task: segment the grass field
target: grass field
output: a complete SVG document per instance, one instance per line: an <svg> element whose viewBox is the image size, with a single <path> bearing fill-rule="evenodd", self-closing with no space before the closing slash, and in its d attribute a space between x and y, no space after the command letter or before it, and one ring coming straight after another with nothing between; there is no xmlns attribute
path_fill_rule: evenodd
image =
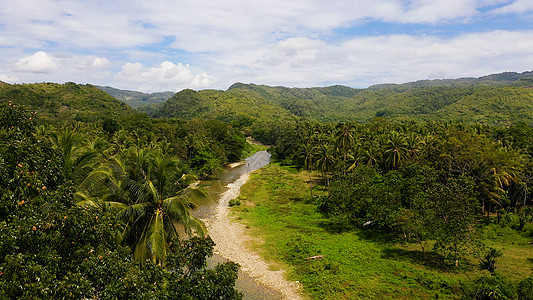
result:
<svg viewBox="0 0 533 300"><path fill-rule="evenodd" d="M467 289L475 287L471 282L480 276L491 276L487 271L479 271L477 260L473 257L462 261L458 268L443 262L443 258L434 252L429 252L425 259L419 245L402 242L398 239L392 240L379 231L357 229L347 232L336 232L332 230L328 219L318 212L316 204L311 203L308 173L272 164L253 173L248 182L242 189L239 198L241 205L232 207L238 220L246 224L250 234L258 241L253 246L274 268L287 268L290 279L299 281L304 287L304 291L309 298L316 299L450 299L461 298ZM531 275L533 266L533 249L532 240L511 229L491 224L483 228L481 235L486 245L500 249L505 254L498 261L498 271L513 281L519 281ZM319 187L315 187L314 195L326 193ZM322 259L305 259L317 255L325 255Z"/></svg>

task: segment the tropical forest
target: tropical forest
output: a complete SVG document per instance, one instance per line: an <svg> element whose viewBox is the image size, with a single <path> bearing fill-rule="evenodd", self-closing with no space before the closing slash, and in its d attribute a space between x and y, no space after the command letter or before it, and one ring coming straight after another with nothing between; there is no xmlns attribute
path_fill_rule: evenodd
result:
<svg viewBox="0 0 533 300"><path fill-rule="evenodd" d="M376 85L362 89L340 86L297 88L236 83L225 90L191 90L148 94L86 84L66 83L0 84L0 299L493 299L533 299L533 72L509 72L479 77ZM240 283L247 273L254 280L253 265L232 259L218 246L212 221L200 212L208 197L214 197L214 208L227 210L228 224L238 225L246 241L235 257L253 252L271 273L281 272L294 294L286 293L264 281L258 286L274 291L258 295ZM234 198L223 204L211 190L214 181L239 168L246 169L246 180ZM261 153L271 160L256 169L249 158Z"/></svg>

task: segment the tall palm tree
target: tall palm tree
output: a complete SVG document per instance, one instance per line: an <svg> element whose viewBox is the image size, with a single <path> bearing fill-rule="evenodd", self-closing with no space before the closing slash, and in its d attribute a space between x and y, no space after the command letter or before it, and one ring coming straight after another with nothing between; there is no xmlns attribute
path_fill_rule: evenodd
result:
<svg viewBox="0 0 533 300"><path fill-rule="evenodd" d="M108 163L92 172L84 183L85 196L95 190L99 185L108 187L100 199L106 199L100 205L104 207L116 207L118 211L118 217L124 221L126 225L122 238L122 243L131 247L134 251L134 258L139 261L149 259L158 264L164 264L169 247L170 240L184 234L191 236L193 232L204 237L206 233L203 223L191 215L191 211L196 207L190 200L195 197L200 197L204 194L187 184L192 177L184 175L178 176L177 161L164 156L160 151L147 152L141 149L132 149L129 154L129 160L128 164L116 157L112 158ZM78 193L78 198L85 201L80 204L91 204L90 197L83 197L82 193Z"/></svg>
<svg viewBox="0 0 533 300"><path fill-rule="evenodd" d="M311 199L313 199L313 187L312 182L311 171L313 164L313 156L315 152L315 147L308 143L304 143L300 152L300 156L304 159L304 167L308 172L309 178L309 182L311 186L310 191L311 195Z"/></svg>
<svg viewBox="0 0 533 300"><path fill-rule="evenodd" d="M409 159L412 159L418 156L424 144L419 136L415 133L411 133L406 137L405 141L405 145L408 151L407 155Z"/></svg>
<svg viewBox="0 0 533 300"><path fill-rule="evenodd" d="M335 144L337 148L341 152L343 156L343 160L346 162L349 150L354 146L355 142L355 131L353 127L348 124L343 123L339 123L336 127L335 136Z"/></svg>
<svg viewBox="0 0 533 300"><path fill-rule="evenodd" d="M386 168L390 170L397 168L400 164L407 156L408 150L406 142L406 138L399 133L395 131L391 131L388 136L387 144L385 145L384 152L384 164Z"/></svg>
<svg viewBox="0 0 533 300"><path fill-rule="evenodd" d="M66 129L59 133L55 132L52 133L52 141L55 147L61 150L63 157L63 173L65 178L73 180L74 182L79 183L87 174L91 168L92 160L99 154L95 151L79 146L80 142L80 137L76 132Z"/></svg>
<svg viewBox="0 0 533 300"><path fill-rule="evenodd" d="M316 162L318 166L322 172L322 175L326 182L327 187L329 188L329 173L335 161L335 157L333 151L333 149L329 143L324 143L318 146L316 154L317 158Z"/></svg>

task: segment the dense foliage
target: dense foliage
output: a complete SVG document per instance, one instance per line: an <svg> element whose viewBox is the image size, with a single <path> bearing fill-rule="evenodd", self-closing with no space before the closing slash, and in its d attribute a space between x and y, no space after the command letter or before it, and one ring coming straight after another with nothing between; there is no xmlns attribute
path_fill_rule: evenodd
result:
<svg viewBox="0 0 533 300"><path fill-rule="evenodd" d="M4 85L0 86L0 102L12 101L17 105L23 105L32 111L37 112L40 117L41 122L54 123L69 121L93 122L97 120L101 120L106 117L113 118L130 115L134 112L131 108L102 91L91 85L80 85L70 82L65 84L47 83Z"/></svg>
<svg viewBox="0 0 533 300"><path fill-rule="evenodd" d="M317 298L366 298L370 299L401 298L425 299L430 297L477 299L521 299L530 291L533 226L532 161L533 127L524 123L505 126L470 125L458 122L390 123L383 118L375 118L372 122L328 124L309 122L279 123L254 131L256 137L273 144L271 151L281 167L273 166L262 171L240 198L239 217L248 221L251 228L258 228L268 241L264 250L294 269L294 278L305 284L307 291ZM321 255L323 260L308 259Z"/></svg>
<svg viewBox="0 0 533 300"><path fill-rule="evenodd" d="M222 123L147 123L133 132L124 129L104 131L101 123L88 124L77 122L74 126L65 124L66 128L53 128L37 124L35 113L28 113L24 108L11 102L3 102L0 108L0 298L5 299L237 299L242 297L234 288L238 266L232 262L207 269L206 257L212 255L213 242L201 232L202 224L189 214L193 206L188 200L190 194L186 178L193 177L184 173L197 171L204 176L229 161L225 151L231 152L230 158L237 159L244 148L244 138L237 135ZM182 148L166 139L178 136L185 140L191 127L186 126L192 126L201 142ZM204 163L187 163L194 158L200 159L202 151L211 154L212 165L206 170ZM156 138L147 134L147 128L162 130L166 135ZM182 154L183 162L171 157ZM199 237L194 236L194 232L202 233Z"/></svg>

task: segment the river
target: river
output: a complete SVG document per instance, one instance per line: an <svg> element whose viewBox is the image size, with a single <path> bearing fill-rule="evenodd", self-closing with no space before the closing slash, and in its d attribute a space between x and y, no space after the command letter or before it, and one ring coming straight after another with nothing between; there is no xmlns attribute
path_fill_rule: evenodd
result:
<svg viewBox="0 0 533 300"><path fill-rule="evenodd" d="M202 181L198 186L207 191L208 197L201 201L196 203L198 207L194 212L194 216L203 220L211 221L217 217L217 212L221 207L226 206L228 201L238 196L241 187L245 182L242 176L267 165L270 160L270 154L266 151L261 151L246 159L244 163L233 168L228 167L216 178L210 180ZM240 269L236 283L236 289L243 293L245 300L257 300L264 299L271 300L283 298L281 293L274 289L266 286L262 284L245 272ZM228 261L228 259L216 253L214 256L208 259L208 264L211 265Z"/></svg>

